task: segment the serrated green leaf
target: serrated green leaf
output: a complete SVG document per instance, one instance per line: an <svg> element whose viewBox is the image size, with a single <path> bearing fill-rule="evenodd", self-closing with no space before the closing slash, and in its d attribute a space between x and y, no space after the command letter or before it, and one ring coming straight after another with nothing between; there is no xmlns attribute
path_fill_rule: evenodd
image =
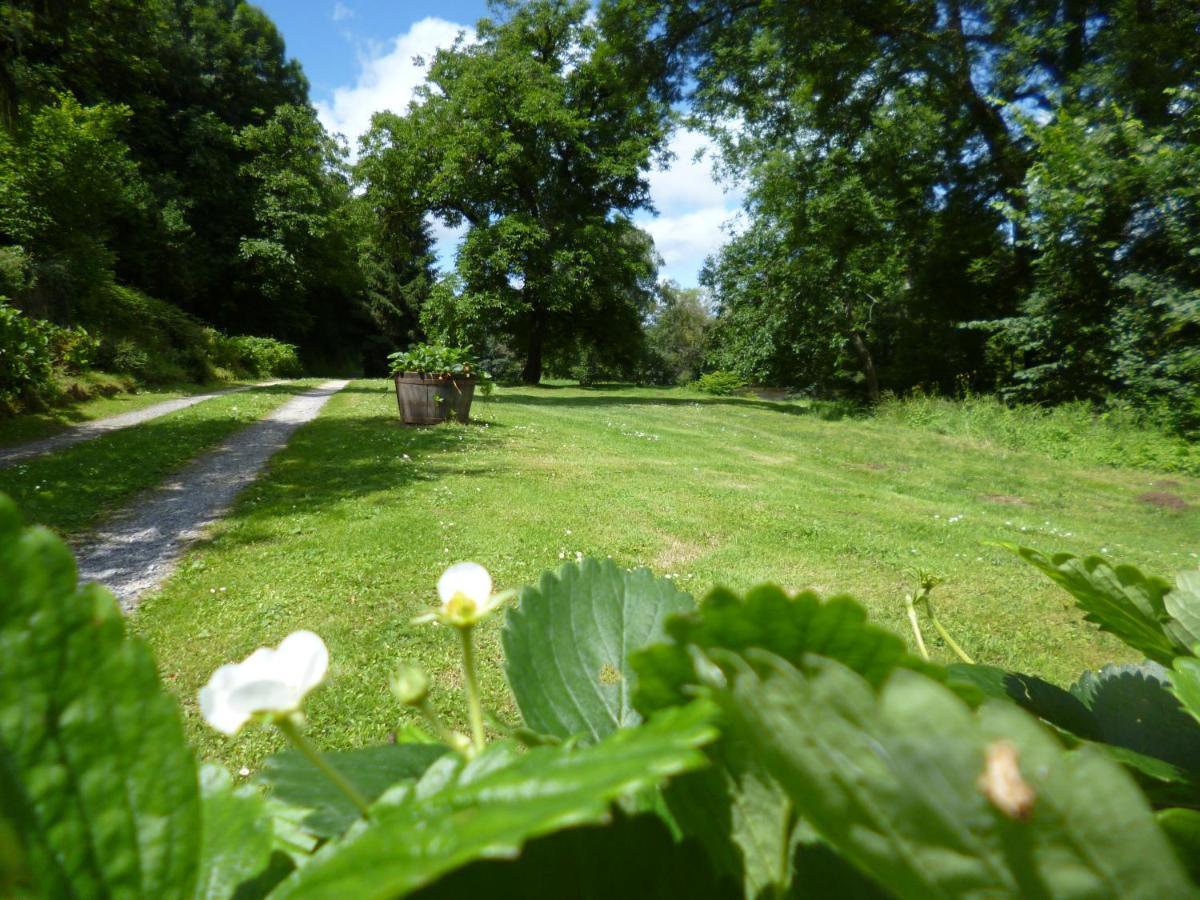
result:
<svg viewBox="0 0 1200 900"><path fill-rule="evenodd" d="M1050 557L1029 548L1004 545L1044 573L1074 597L1086 620L1115 635L1153 661L1169 666L1174 656L1190 653L1191 642L1187 640L1188 631L1173 619L1167 609L1164 599L1173 586L1159 577L1145 575L1133 565L1112 566L1100 556L1080 558L1067 554L1056 554Z"/></svg>
<svg viewBox="0 0 1200 900"><path fill-rule="evenodd" d="M657 578L647 569L623 570L609 560L588 559L560 567L556 572L544 574L537 587L522 588L518 605L508 611L502 635L507 677L526 724L536 732L565 738L582 734L595 741L642 720L631 703L637 680L628 660L630 652L662 639L664 619L673 614L694 608L694 600L667 579Z"/></svg>
<svg viewBox="0 0 1200 900"><path fill-rule="evenodd" d="M218 900L233 897L239 885L259 875L268 866L273 844L273 829L263 796L252 786L245 785L235 789L231 776L222 766L207 764L200 769L202 828L199 874L194 897Z"/></svg>
<svg viewBox="0 0 1200 900"><path fill-rule="evenodd" d="M720 880L695 842L675 843L666 825L655 815L624 816L616 813L613 822L605 825L573 828L528 843L515 860L479 860L410 895L416 900L458 900L465 897L511 897L526 900L596 900L680 897L735 900L743 895L734 883Z"/></svg>
<svg viewBox="0 0 1200 900"><path fill-rule="evenodd" d="M1120 675L1121 667L1107 667L1101 674L1088 673L1087 688L1076 685L1070 692L1035 677L988 666L955 664L948 667L951 683L960 680L970 681L988 697L1008 699L1079 741L1090 743L1126 767L1155 805L1200 802L1200 786L1194 769L1198 733L1169 697L1164 698L1162 688L1154 684L1104 686L1106 678L1143 677L1142 667L1131 667L1137 676ZM1095 712L1089 705L1098 699L1101 707ZM1150 694L1139 700L1137 693Z"/></svg>
<svg viewBox="0 0 1200 900"><path fill-rule="evenodd" d="M1167 593L1164 598L1165 608L1176 624L1175 635L1177 639L1193 649L1200 643L1200 569L1176 573L1174 588Z"/></svg>
<svg viewBox="0 0 1200 900"><path fill-rule="evenodd" d="M669 711L639 726L623 729L598 743L577 748L541 747L520 754L513 744L494 744L467 764L449 755L436 762L417 784L391 790L372 807L370 826L355 826L346 836L322 849L275 892L276 897L391 898L419 888L476 859L513 858L528 840L566 828L608 821L612 802L707 763L699 747L716 737L709 705L700 703Z"/></svg>
<svg viewBox="0 0 1200 900"><path fill-rule="evenodd" d="M766 585L749 590L744 600L721 588L708 594L694 612L674 617L666 623L670 642L652 646L633 654L632 663L640 678L635 703L644 712L687 701L702 680L696 667L708 664L695 651L767 649L801 666L807 654L821 653L838 658L878 683L897 665L938 672L910 654L900 638L869 623L861 606L846 596L824 601L809 591L790 599L779 587ZM701 841L721 872L741 882L748 897L786 887L790 877L789 848L794 844L792 804L759 762L736 743L723 739L707 748L714 767L673 781L664 792L670 810L685 833Z"/></svg>
<svg viewBox="0 0 1200 900"><path fill-rule="evenodd" d="M1070 691L1090 710L1094 724L1095 740L1153 757L1190 772L1200 772L1200 724L1189 717L1171 692L1169 672L1154 662L1141 665L1106 666L1098 672L1085 672Z"/></svg>
<svg viewBox="0 0 1200 900"><path fill-rule="evenodd" d="M1179 657L1174 660L1172 669L1169 675L1173 692L1185 711L1200 723L1200 659L1194 657Z"/></svg>
<svg viewBox="0 0 1200 900"><path fill-rule="evenodd" d="M729 657L730 684L710 692L721 704L729 728L761 757L804 816L830 845L899 897L1097 897L1130 898L1192 897L1197 895L1134 783L1118 765L1088 746L1068 752L1035 719L1009 702L988 701L975 712L945 686L912 671L897 669L877 693L864 678L834 660L811 661L808 676L778 657L752 650L747 660ZM1008 778L984 779L989 752L1004 743L1016 749L1017 775L1033 796L1021 799Z"/></svg>
<svg viewBox="0 0 1200 900"><path fill-rule="evenodd" d="M931 673L942 671L913 656L899 637L868 622L864 608L847 595L824 600L809 590L792 597L775 585L763 585L751 589L743 599L723 588L710 592L695 611L672 617L665 626L670 642L647 647L632 654L632 665L639 678L634 703L643 714L689 701L689 688L700 683L690 646L705 651L714 647L737 652L753 647L767 650L800 666L808 653L838 659L874 683L882 681L897 665Z"/></svg>
<svg viewBox="0 0 1200 900"><path fill-rule="evenodd" d="M303 827L313 835L326 838L339 836L361 817L358 811L347 797L295 749L288 749L268 759L257 780L271 788L274 797L294 807L307 811L303 819ZM441 744L409 743L376 746L323 754L325 759L354 784L362 795L372 802L398 781L420 777L433 762L449 751Z"/></svg>
<svg viewBox="0 0 1200 900"><path fill-rule="evenodd" d="M0 495L0 580L5 592L0 608L0 752L25 795L27 847L44 848L53 858L39 860L35 874L40 886L60 896L190 897L196 874L200 827L196 770L174 701L162 691L154 661L142 641L126 636L122 617L112 596L94 584L77 588L73 559L63 543L43 528L23 529L12 503Z"/></svg>

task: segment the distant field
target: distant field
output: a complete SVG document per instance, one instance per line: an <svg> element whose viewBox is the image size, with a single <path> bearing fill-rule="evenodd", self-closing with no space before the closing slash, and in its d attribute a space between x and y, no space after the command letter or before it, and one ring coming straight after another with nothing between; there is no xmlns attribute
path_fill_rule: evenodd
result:
<svg viewBox="0 0 1200 900"><path fill-rule="evenodd" d="M194 551L174 578L134 616L134 627L150 640L168 680L184 699L193 735L205 754L252 766L274 745L264 731L227 741L199 724L193 697L215 668L304 626L326 637L334 660L331 679L308 707L313 736L326 747L349 747L382 740L404 719L387 691L387 675L400 658L425 665L443 687L436 699L447 711L458 710L451 639L434 625L412 626L409 620L434 602L434 583L446 563L471 558L490 567L499 587L519 586L575 555L611 556L625 566L647 565L699 595L717 583L742 588L763 581L858 596L875 619L907 635L901 600L919 568L941 575L939 615L976 660L1072 681L1082 669L1129 656L1118 643L1092 631L1057 588L988 541L1019 541L1041 549L1105 554L1165 574L1196 565L1200 527L1200 481L1186 476L1077 464L881 419L826 420L801 405L709 397L682 390L553 387L501 389L490 401L476 401L478 424L413 430L400 426L388 384L361 380L333 398L319 419L301 430L210 543ZM512 713L499 676L498 622L485 628L483 662L491 706L503 717Z"/></svg>

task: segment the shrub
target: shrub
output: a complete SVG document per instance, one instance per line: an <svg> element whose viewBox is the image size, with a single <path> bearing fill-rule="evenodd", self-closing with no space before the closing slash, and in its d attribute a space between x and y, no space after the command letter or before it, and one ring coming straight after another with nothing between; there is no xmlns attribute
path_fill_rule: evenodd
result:
<svg viewBox="0 0 1200 900"><path fill-rule="evenodd" d="M273 338L241 335L224 339L233 352L233 368L258 377L276 376L285 377L295 377L301 375L303 370L298 354L298 349L295 345L282 342Z"/></svg>
<svg viewBox="0 0 1200 900"><path fill-rule="evenodd" d="M53 327L26 316L0 298L0 404L13 411L23 403L31 401L50 388L54 365L54 355L51 343Z"/></svg>
<svg viewBox="0 0 1200 900"><path fill-rule="evenodd" d="M738 374L728 371L718 370L701 376L692 384L696 389L706 393L721 396L731 395L745 386L744 380Z"/></svg>

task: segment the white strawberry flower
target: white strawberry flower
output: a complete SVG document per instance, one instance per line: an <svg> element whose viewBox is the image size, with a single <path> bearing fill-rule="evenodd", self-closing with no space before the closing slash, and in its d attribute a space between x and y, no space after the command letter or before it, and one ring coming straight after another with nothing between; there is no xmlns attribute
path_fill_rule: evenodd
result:
<svg viewBox="0 0 1200 900"><path fill-rule="evenodd" d="M241 662L227 664L217 669L198 695L200 710L205 720L216 729L230 735L236 734L248 721L257 716L284 717L298 712L306 695L322 681L328 668L329 656L326 646L320 637L311 631L301 630L288 635L277 648L261 647Z"/></svg>
<svg viewBox="0 0 1200 900"><path fill-rule="evenodd" d="M490 575L484 567L474 562L459 562L449 567L444 571L437 584L440 607L417 618L416 622L440 621L444 624L462 628L473 626L513 596L515 592L509 591L492 594L493 583Z"/></svg>

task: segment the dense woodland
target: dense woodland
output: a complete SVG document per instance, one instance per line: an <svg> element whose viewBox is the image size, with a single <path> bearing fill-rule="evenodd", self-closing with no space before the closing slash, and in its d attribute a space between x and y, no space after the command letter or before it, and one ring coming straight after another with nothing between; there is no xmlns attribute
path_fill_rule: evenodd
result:
<svg viewBox="0 0 1200 900"><path fill-rule="evenodd" d="M303 73L270 20L254 6L229 0L16 0L0 12L0 368L11 389L31 320L50 321L59 350L87 330L87 364L160 378L208 376L220 357L202 349L222 334L262 336L297 345L309 369L380 372L387 351L422 339L472 344L502 374L534 383L546 375L669 381L723 369L747 381L875 400L884 390L996 391L1013 400L1130 404L1182 431L1200 427L1200 10L1193 0L607 0L544 0L495 3L476 40L437 53L426 85L409 107L379 111L352 167L344 143L317 122ZM631 219L651 206L646 175L665 160L671 130L686 123L707 130L718 143L721 171L746 188L746 226L705 266L703 295L659 282L653 242ZM453 272L435 271L430 222L468 226Z"/></svg>

